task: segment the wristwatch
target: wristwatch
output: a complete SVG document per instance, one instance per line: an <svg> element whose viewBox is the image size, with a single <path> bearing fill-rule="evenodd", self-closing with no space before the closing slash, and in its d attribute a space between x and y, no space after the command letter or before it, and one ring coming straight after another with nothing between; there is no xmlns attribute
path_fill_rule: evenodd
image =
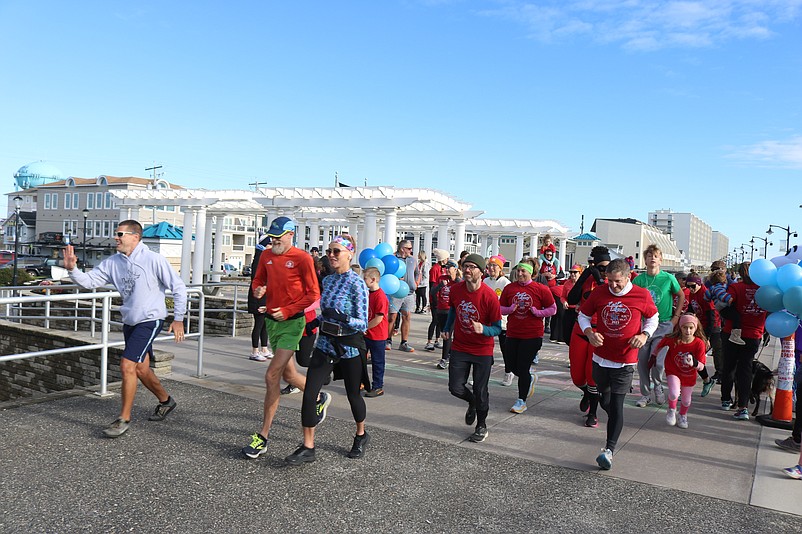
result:
<svg viewBox="0 0 802 534"><path fill-rule="evenodd" d="M643 334L647 336L647 340L648 339L652 336L646 331L642 331L641 334Z"/></svg>

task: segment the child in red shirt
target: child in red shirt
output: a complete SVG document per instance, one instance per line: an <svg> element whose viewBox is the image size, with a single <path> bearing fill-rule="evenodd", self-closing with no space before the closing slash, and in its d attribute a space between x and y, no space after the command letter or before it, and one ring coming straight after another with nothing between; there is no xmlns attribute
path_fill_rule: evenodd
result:
<svg viewBox="0 0 802 534"><path fill-rule="evenodd" d="M671 426L675 425L683 429L688 428L687 416L691 403L693 389L696 384L697 371L703 369L706 363L707 340L696 316L689 314L681 316L673 333L666 336L658 345L654 353L655 357L660 351L666 351L665 366L668 388L668 410L666 416L666 422ZM677 405L680 394L682 399L678 418L677 415Z"/></svg>
<svg viewBox="0 0 802 534"><path fill-rule="evenodd" d="M387 297L379 285L381 275L379 270L373 266L363 271L363 278L369 290L368 305L368 328L364 336L365 343L372 362L372 390L365 393L365 397L371 398L380 396L384 394L383 385L386 356L386 340L388 336L388 320L389 302Z"/></svg>

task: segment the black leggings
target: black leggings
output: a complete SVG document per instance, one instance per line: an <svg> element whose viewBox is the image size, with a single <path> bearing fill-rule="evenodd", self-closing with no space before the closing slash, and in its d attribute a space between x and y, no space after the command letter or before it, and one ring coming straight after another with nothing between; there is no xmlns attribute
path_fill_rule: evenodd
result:
<svg viewBox="0 0 802 534"><path fill-rule="evenodd" d="M757 353L760 345L760 339L742 338L746 345L737 345L729 341L730 334L722 332L722 341L724 361L724 368L721 374L721 402L727 401L732 402L732 389L734 383L737 393L737 404L739 409L747 408L751 389L752 378L752 361Z"/></svg>
<svg viewBox="0 0 802 534"><path fill-rule="evenodd" d="M422 310L426 307L427 303L427 295L428 287L419 287L415 289L416 301L416 310Z"/></svg>
<svg viewBox="0 0 802 534"><path fill-rule="evenodd" d="M252 313L254 324L252 331L252 348L259 348L261 340L261 347L267 347L268 339L267 329L265 323L266 315L262 313Z"/></svg>
<svg viewBox="0 0 802 534"><path fill-rule="evenodd" d="M318 396L325 381L332 371L334 366L329 360L328 356L319 350L314 350L306 379L306 384L303 395L302 410L302 427L315 427L318 423L318 417L316 408ZM366 406L364 400L360 394L360 386L362 378L362 358L358 356L353 358L341 359L338 364L344 379L347 396L355 422L360 423L366 419Z"/></svg>
<svg viewBox="0 0 802 534"><path fill-rule="evenodd" d="M437 313L436 304L433 291L433 287L429 287L429 303L430 311L432 318L428 328L428 335L427 340L430 341L434 338L435 332L438 339L441 334L441 330L437 320Z"/></svg>
<svg viewBox="0 0 802 534"><path fill-rule="evenodd" d="M614 451L623 428L624 420L624 401L631 387L635 367L630 365L619 368L602 367L594 360L592 370L593 378L597 385L600 398L600 405L608 414L606 449Z"/></svg>
<svg viewBox="0 0 802 534"><path fill-rule="evenodd" d="M506 346L506 352L508 356L513 373L518 377L518 385L519 399L526 400L529 392L531 381L530 368L535 358L542 346L543 339L539 338L521 339L517 338L507 337L505 342Z"/></svg>
<svg viewBox="0 0 802 534"><path fill-rule="evenodd" d="M448 311L438 310L436 312L437 327L438 335L444 328L447 321ZM450 358L451 344L451 336L447 339L443 340L442 345L442 359L448 362Z"/></svg>

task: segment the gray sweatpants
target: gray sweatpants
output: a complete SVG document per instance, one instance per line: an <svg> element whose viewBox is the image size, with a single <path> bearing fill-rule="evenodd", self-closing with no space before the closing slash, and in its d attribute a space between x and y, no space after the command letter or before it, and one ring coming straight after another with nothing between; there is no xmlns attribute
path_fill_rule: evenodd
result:
<svg viewBox="0 0 802 534"><path fill-rule="evenodd" d="M640 390L642 396L649 396L653 385L664 387L664 360L658 359L657 363L650 371L648 367L649 360L653 350L665 336L673 331L673 325L671 320L663 322L660 322L654 334L639 351L637 368L640 382Z"/></svg>

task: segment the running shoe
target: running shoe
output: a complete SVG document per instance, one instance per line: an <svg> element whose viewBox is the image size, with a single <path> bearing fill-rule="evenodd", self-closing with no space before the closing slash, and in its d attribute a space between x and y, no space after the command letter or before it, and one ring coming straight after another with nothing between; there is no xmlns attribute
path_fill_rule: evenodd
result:
<svg viewBox="0 0 802 534"><path fill-rule="evenodd" d="M475 406L470 403L465 415L465 424L470 426L475 422L477 414Z"/></svg>
<svg viewBox="0 0 802 534"><path fill-rule="evenodd" d="M262 354L265 358L270 359L271 359L275 356L269 348L265 348L262 350Z"/></svg>
<svg viewBox="0 0 802 534"><path fill-rule="evenodd" d="M115 438L120 436L128 430L129 426L129 421L125 421L123 418L119 418L113 422L113 423L103 430L105 435L110 438Z"/></svg>
<svg viewBox="0 0 802 534"><path fill-rule="evenodd" d="M488 431L486 426L477 426L474 432L468 439L472 442L477 443L485 441L488 435Z"/></svg>
<svg viewBox="0 0 802 534"><path fill-rule="evenodd" d="M438 362L437 367L437 368L442 369L447 369L448 367L448 360L442 359Z"/></svg>
<svg viewBox="0 0 802 534"><path fill-rule="evenodd" d="M283 395L293 394L301 392L300 388L298 388L289 384L288 385L281 389L280 394Z"/></svg>
<svg viewBox="0 0 802 534"><path fill-rule="evenodd" d="M315 448L308 448L302 445L290 455L285 458L285 464L296 466L305 463L310 463L315 461Z"/></svg>
<svg viewBox="0 0 802 534"><path fill-rule="evenodd" d="M434 348L436 349L440 349L444 346L443 345L440 339L436 339L434 343Z"/></svg>
<svg viewBox="0 0 802 534"><path fill-rule="evenodd" d="M400 351L410 353L415 352L415 349L413 348L406 341L401 343L400 342L399 349Z"/></svg>
<svg viewBox="0 0 802 534"><path fill-rule="evenodd" d="M517 399L514 405L512 406L510 410L512 413L516 413L519 414L524 412L527 410L527 406L524 400L520 399Z"/></svg>
<svg viewBox="0 0 802 534"><path fill-rule="evenodd" d="M514 373L510 372L511 373L505 373L504 376L503 380L501 381L501 385L504 386L511 386L514 378Z"/></svg>
<svg viewBox="0 0 802 534"><path fill-rule="evenodd" d="M318 424L322 423L326 419L328 406L330 405L332 399L331 395L327 392L321 391L319 397L318 401L316 404L316 412L318 416Z"/></svg>
<svg viewBox="0 0 802 534"><path fill-rule="evenodd" d="M596 461L600 468L606 470L610 470L612 466L612 458L613 454L611 450L606 448L601 450L601 454L597 455Z"/></svg>
<svg viewBox="0 0 802 534"><path fill-rule="evenodd" d="M686 429L688 428L688 424L687 415L679 414L677 421L677 425L676 426L681 429Z"/></svg>
<svg viewBox="0 0 802 534"><path fill-rule="evenodd" d="M392 348L392 342L389 340L388 340L385 347L386 351L390 351Z"/></svg>
<svg viewBox="0 0 802 534"><path fill-rule="evenodd" d="M242 453L249 457L254 459L266 452L266 438L259 434L260 433L256 433L251 436L251 443L242 449Z"/></svg>
<svg viewBox="0 0 802 534"><path fill-rule="evenodd" d="M363 435L355 435L352 447L348 454L347 453L348 458L356 459L364 457L365 450L370 441L370 435L365 431Z"/></svg>
<svg viewBox="0 0 802 534"><path fill-rule="evenodd" d="M670 426L675 426L677 423L677 418L676 409L668 409L666 415L666 423Z"/></svg>
<svg viewBox="0 0 802 534"><path fill-rule="evenodd" d="M151 421L160 421L164 420L169 413L174 410L177 404L175 400L171 396L163 403L159 403L156 407L153 414L147 418Z"/></svg>
<svg viewBox="0 0 802 534"><path fill-rule="evenodd" d="M252 353L249 358L250 360L255 361L263 362L267 360L267 357L265 356L260 352L255 352L257 353Z"/></svg>
<svg viewBox="0 0 802 534"><path fill-rule="evenodd" d="M775 444L782 449L790 452L799 453L800 451L801 444L795 441L792 436L790 436L784 440L776 439Z"/></svg>
<svg viewBox="0 0 802 534"><path fill-rule="evenodd" d="M721 404L721 409L725 411L726 411L730 410L732 406L732 402L730 401L722 401Z"/></svg>
<svg viewBox="0 0 802 534"><path fill-rule="evenodd" d="M791 478L799 480L802 479L802 466L796 464L796 466L784 469L783 470L784 473Z"/></svg>
<svg viewBox="0 0 802 534"><path fill-rule="evenodd" d="M591 428L597 428L598 426L598 418L594 415L592 414L588 414L585 421L585 426Z"/></svg>
<svg viewBox="0 0 802 534"><path fill-rule="evenodd" d="M427 342L424 348L424 350L429 351L434 351L435 349L435 348L434 344L430 341L428 342Z"/></svg>
<svg viewBox="0 0 802 534"><path fill-rule="evenodd" d="M656 405L662 405L666 402L666 398L663 387L661 385L657 385L654 390L655 399Z"/></svg>
<svg viewBox="0 0 802 534"><path fill-rule="evenodd" d="M645 407L651 403L651 399L650 396L646 395L640 398L635 404L636 407Z"/></svg>
<svg viewBox="0 0 802 534"><path fill-rule="evenodd" d="M530 385L529 390L527 395L527 399L532 397L534 393L535 387L535 385L537 381L537 374L533 372L530 372Z"/></svg>
<svg viewBox="0 0 802 534"><path fill-rule="evenodd" d="M581 400L580 399L579 407L580 411L584 413L588 413L590 406L590 400L589 395L588 393L584 393Z"/></svg>
<svg viewBox="0 0 802 534"><path fill-rule="evenodd" d="M364 396L369 398L373 398L378 397L384 395L384 391L383 388L374 388L370 391L366 392Z"/></svg>
<svg viewBox="0 0 802 534"><path fill-rule="evenodd" d="M747 409L745 408L741 408L743 409L739 409L733 414L733 418L737 420L749 420L749 414Z"/></svg>
<svg viewBox="0 0 802 534"><path fill-rule="evenodd" d="M715 384L714 380L710 379L707 383L703 383L701 395L701 397L706 397L711 391Z"/></svg>

